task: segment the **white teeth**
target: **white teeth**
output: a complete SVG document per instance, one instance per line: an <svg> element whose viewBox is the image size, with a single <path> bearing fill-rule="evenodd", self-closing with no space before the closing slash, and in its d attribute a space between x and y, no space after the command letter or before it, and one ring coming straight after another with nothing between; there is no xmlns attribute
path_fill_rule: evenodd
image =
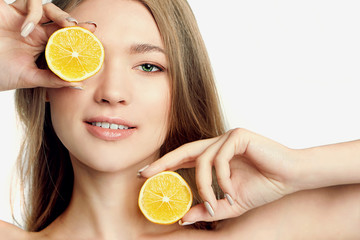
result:
<svg viewBox="0 0 360 240"><path fill-rule="evenodd" d="M94 126L105 128L112 129L129 129L130 127L122 125L114 124L115 123L101 122L92 122L91 124Z"/></svg>
<svg viewBox="0 0 360 240"><path fill-rule="evenodd" d="M102 128L109 128L110 127L110 123L106 122L102 122L101 125Z"/></svg>

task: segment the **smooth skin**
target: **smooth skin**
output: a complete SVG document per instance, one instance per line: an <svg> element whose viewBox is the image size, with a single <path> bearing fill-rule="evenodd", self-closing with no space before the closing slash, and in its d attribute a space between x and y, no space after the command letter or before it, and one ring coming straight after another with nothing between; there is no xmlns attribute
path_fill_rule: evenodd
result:
<svg viewBox="0 0 360 240"><path fill-rule="evenodd" d="M166 155L140 173L145 178L164 170L175 170L182 167L196 167L196 179L202 199L209 203L214 212L214 216L210 216L203 203L193 207L181 221L185 223L222 219L216 231L200 231L177 225L161 226L151 224L137 211L130 220L128 214L114 214L114 207L104 208L102 194L107 195L111 198L114 193L97 191L105 185L111 188L114 178L101 178L103 182L98 182L98 186L86 186L78 194L97 193L88 202L78 201L82 199L76 197L69 211L40 233L28 233L8 223L0 222L0 235L7 239L65 239L70 237L73 239L235 239L360 239L360 209L360 181L359 177L360 141L299 150L290 149L269 139L243 129L234 129L219 137L189 143ZM1 19L11 19L12 21L1 21L0 26L0 80L1 90L41 86L55 88L75 86L59 79L49 71L36 69L34 59L44 48L47 38L59 27L71 26L75 24L66 20L70 15L51 4L42 5L40 0L18 1L10 6L0 0L0 9ZM216 200L210 186L211 166L215 166L220 186L235 202L232 206L227 199ZM137 179L135 168L140 169L155 159L154 156L146 161L127 166L117 166L129 170L122 177L134 182L134 187L139 189L145 179ZM101 72L89 81L89 87L102 96L104 89L111 89L112 81L106 81L107 85L99 84L96 79L105 73ZM63 88L58 91L51 89L49 97L58 97L62 94L81 98L75 94L76 90ZM89 166L96 171L99 167L96 163L77 161L79 171L88 172ZM21 36L21 31L29 22L33 22L37 26L25 38ZM82 20L92 15L80 10L73 16ZM84 206L93 215L83 217ZM123 211L130 209L135 210L134 206L124 205ZM90 174L82 179L91 181L94 175ZM85 24L90 30L95 31L94 25ZM40 25L50 20L55 22L49 25ZM101 23L102 19L96 17L95 21ZM123 5L129 1L120 1ZM90 232L93 228L98 232ZM136 204L135 199L129 199Z"/></svg>

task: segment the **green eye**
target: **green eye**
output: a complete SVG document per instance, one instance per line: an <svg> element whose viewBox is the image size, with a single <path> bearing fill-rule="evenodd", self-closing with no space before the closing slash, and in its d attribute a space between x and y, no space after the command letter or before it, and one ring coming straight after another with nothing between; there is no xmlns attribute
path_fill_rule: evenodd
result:
<svg viewBox="0 0 360 240"><path fill-rule="evenodd" d="M160 71L160 69L154 65L150 64L143 64L142 66L141 64L141 69L146 72L153 72Z"/></svg>

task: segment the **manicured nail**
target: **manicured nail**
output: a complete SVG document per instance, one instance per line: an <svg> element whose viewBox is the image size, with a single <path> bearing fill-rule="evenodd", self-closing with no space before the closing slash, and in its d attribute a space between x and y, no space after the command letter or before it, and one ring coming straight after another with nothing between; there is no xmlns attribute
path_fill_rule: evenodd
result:
<svg viewBox="0 0 360 240"><path fill-rule="evenodd" d="M78 90L83 90L84 88L80 86L70 86L72 87L68 87L70 88Z"/></svg>
<svg viewBox="0 0 360 240"><path fill-rule="evenodd" d="M141 177L141 173L147 168L150 166L148 165L145 166L139 170L138 169L137 176L140 177Z"/></svg>
<svg viewBox="0 0 360 240"><path fill-rule="evenodd" d="M205 201L204 204L206 209L212 218L214 215L214 211L210 204L208 203L210 202Z"/></svg>
<svg viewBox="0 0 360 240"><path fill-rule="evenodd" d="M25 38L26 37L34 30L35 26L33 22L30 22L26 24L21 31L21 36Z"/></svg>
<svg viewBox="0 0 360 240"><path fill-rule="evenodd" d="M235 203L234 202L232 198L229 194L228 195L226 192L225 197L231 206Z"/></svg>
<svg viewBox="0 0 360 240"><path fill-rule="evenodd" d="M88 24L93 24L97 29L97 25L96 22L92 21L87 21L83 23Z"/></svg>
<svg viewBox="0 0 360 240"><path fill-rule="evenodd" d="M191 225L197 222L184 222L180 219L178 222L179 225L182 226L186 226Z"/></svg>
<svg viewBox="0 0 360 240"><path fill-rule="evenodd" d="M71 17L67 17L66 20L69 22L75 23L77 26L78 22L75 18Z"/></svg>

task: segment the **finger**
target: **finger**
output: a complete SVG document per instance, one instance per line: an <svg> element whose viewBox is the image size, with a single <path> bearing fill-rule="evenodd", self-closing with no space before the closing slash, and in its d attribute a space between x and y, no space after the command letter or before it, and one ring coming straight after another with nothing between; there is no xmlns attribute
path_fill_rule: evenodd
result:
<svg viewBox="0 0 360 240"><path fill-rule="evenodd" d="M26 5L27 11L27 15L21 28L21 36L26 37L33 31L35 27L39 22L42 16L42 12L43 10L42 5L42 1L40 0L28 0Z"/></svg>
<svg viewBox="0 0 360 240"><path fill-rule="evenodd" d="M97 24L93 21L78 22L78 20L72 17L72 16L55 5L51 3L49 3L44 5L44 16L42 20L48 24L44 25L43 25L45 29L47 36L50 36L52 33L60 28L64 27L68 27L77 25L81 27L85 28L94 33L97 27ZM51 24L47 22L52 21Z"/></svg>
<svg viewBox="0 0 360 240"><path fill-rule="evenodd" d="M36 69L29 69L27 72L26 76L22 79L20 80L25 83L23 85L27 87L44 87L50 88L71 87L81 87L83 83L79 82L68 82L61 79L54 74L49 70L45 70L34 68Z"/></svg>
<svg viewBox="0 0 360 240"><path fill-rule="evenodd" d="M216 170L217 180L220 187L226 195L228 201L230 205L233 205L233 200L237 198L231 179L231 173L230 162L236 154L236 147L237 141L238 136L232 131L228 136L227 140L223 144L217 154L214 161L214 165Z"/></svg>
<svg viewBox="0 0 360 240"><path fill-rule="evenodd" d="M213 215L217 208L217 202L212 186L212 168L214 160L220 148L227 139L229 134L224 134L214 143L207 148L198 158L196 162L197 163L196 168L196 182L198 190L200 196L206 203L209 214Z"/></svg>
<svg viewBox="0 0 360 240"><path fill-rule="evenodd" d="M43 6L44 12L44 14L41 20L43 28L44 28L46 35L48 39L54 32L60 28L74 26L78 24L78 22L75 18L71 17L68 13L64 11L55 5L51 3L48 3Z"/></svg>
<svg viewBox="0 0 360 240"><path fill-rule="evenodd" d="M48 21L52 21L61 27L67 27L77 25L81 27L85 28L93 32L97 29L97 24L93 21L88 21L78 22L78 20L74 18L68 13L64 11L54 4L50 3L44 5L44 20Z"/></svg>
<svg viewBox="0 0 360 240"><path fill-rule="evenodd" d="M246 212L247 210L239 205L238 203L235 203L234 206L230 206L225 198L217 201L217 204L218 208L214 215L214 216L211 217L208 213L204 204L199 204L192 207L182 219L183 224L184 223L192 223L202 221L208 222L237 217L242 214Z"/></svg>
<svg viewBox="0 0 360 240"><path fill-rule="evenodd" d="M78 24L78 21L74 18L70 16L70 14L64 11L54 4L52 3L48 3L44 5L43 4L44 13L43 20L52 21L57 25L61 27L66 27L73 26Z"/></svg>
<svg viewBox="0 0 360 240"><path fill-rule="evenodd" d="M162 157L148 166L146 169L141 172L141 176L146 177L150 177L162 171L169 170L169 169L176 170L180 168L179 166L183 166L195 160L197 156L199 156L207 147L218 139L218 137L214 138L201 140L185 144L178 148L166 154ZM193 162L192 166L195 166Z"/></svg>
<svg viewBox="0 0 360 240"><path fill-rule="evenodd" d="M188 168L195 168L196 166L196 161L194 160L192 161L188 161L180 164L180 163L177 165L173 167L169 167L164 170L172 171L175 171L179 169Z"/></svg>
<svg viewBox="0 0 360 240"><path fill-rule="evenodd" d="M97 27L97 23L93 21L86 21L84 22L79 22L78 26L85 28L94 33L95 32Z"/></svg>

